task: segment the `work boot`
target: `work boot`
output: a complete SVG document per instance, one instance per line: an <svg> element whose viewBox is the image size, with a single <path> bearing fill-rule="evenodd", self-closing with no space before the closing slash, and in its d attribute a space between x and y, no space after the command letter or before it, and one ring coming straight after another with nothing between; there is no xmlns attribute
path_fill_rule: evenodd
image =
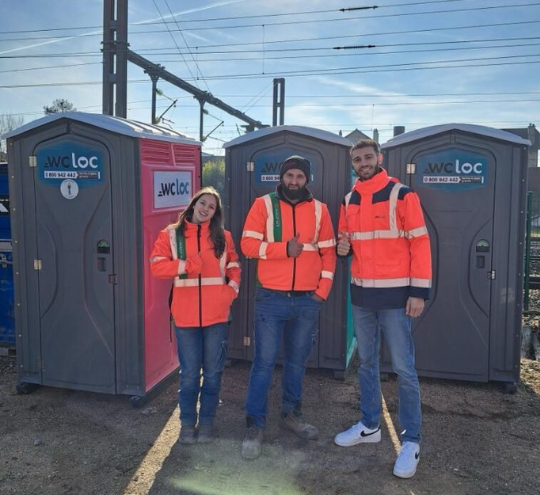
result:
<svg viewBox="0 0 540 495"><path fill-rule="evenodd" d="M180 433L178 443L186 445L194 444L196 441L196 431L195 426L191 425L182 425Z"/></svg>
<svg viewBox="0 0 540 495"><path fill-rule="evenodd" d="M242 445L242 457L246 459L256 459L261 455L263 435L263 430L255 425L250 425L252 426L248 426Z"/></svg>
<svg viewBox="0 0 540 495"><path fill-rule="evenodd" d="M215 437L214 436L213 425L211 424L201 424L203 425L199 425L199 428L197 438L198 443L209 443L213 441Z"/></svg>
<svg viewBox="0 0 540 495"><path fill-rule="evenodd" d="M283 412L279 424L281 428L291 431L300 438L304 439L313 440L317 439L319 433L317 427L316 427L305 422L300 411L293 411L287 414Z"/></svg>

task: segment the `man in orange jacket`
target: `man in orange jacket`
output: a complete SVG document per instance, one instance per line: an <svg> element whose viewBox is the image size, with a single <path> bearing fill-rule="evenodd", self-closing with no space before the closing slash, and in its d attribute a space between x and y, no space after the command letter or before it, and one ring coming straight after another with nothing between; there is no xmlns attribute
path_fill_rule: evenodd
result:
<svg viewBox="0 0 540 495"><path fill-rule="evenodd" d="M414 476L419 460L420 447L421 407L418 377L414 364L414 345L411 329L411 319L421 315L431 284L431 258L429 238L418 196L410 189L389 176L381 166L383 158L377 141L359 140L351 149L352 165L358 177L352 191L344 199L340 213L337 251L339 256L346 256L352 253L351 276L351 296L353 321L358 344L361 421L335 437L335 444L346 447L364 443L375 443L381 440L380 418L382 409L379 370L380 332L383 332L391 356L393 368L398 375L399 397L399 420L403 429L401 450L394 466L393 474L404 479Z"/></svg>
<svg viewBox="0 0 540 495"><path fill-rule="evenodd" d="M260 286L256 291L254 333L254 353L246 402L247 430L242 446L243 458L254 459L260 455L264 428L267 416L267 396L282 340L284 344L282 386L282 400L280 426L305 439L317 439L318 429L304 421L301 412L302 385L306 364L317 333L320 308L330 291L334 275L336 258L334 233L327 206L314 198L306 187L311 177L311 163L301 156L291 156L281 165L280 182L275 192L256 199L246 218L240 247L246 257L258 259L257 273Z"/></svg>

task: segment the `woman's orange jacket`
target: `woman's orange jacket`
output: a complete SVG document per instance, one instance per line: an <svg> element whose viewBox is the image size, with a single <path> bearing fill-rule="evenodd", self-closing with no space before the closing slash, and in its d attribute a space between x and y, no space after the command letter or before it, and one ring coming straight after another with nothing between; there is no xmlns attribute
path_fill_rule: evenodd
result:
<svg viewBox="0 0 540 495"><path fill-rule="evenodd" d="M210 237L209 222L194 224L186 221L184 230L186 259L199 253L203 263L202 273L198 275L187 274L186 278L180 277L185 275L185 261L178 259L177 232L173 225L161 231L155 243L151 256L151 273L158 278L174 279L173 296L171 310L175 324L179 327L203 327L228 321L231 304L238 294L241 270L238 258L230 232L225 230L226 247L222 257L218 259L215 255L213 243Z"/></svg>

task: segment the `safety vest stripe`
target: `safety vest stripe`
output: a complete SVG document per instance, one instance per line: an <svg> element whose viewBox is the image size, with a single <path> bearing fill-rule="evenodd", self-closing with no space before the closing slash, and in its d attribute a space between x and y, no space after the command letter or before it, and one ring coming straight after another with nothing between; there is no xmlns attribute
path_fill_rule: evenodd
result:
<svg viewBox="0 0 540 495"><path fill-rule="evenodd" d="M169 258L161 256L157 256L150 259L150 263L153 263L157 261L163 260L167 260Z"/></svg>
<svg viewBox="0 0 540 495"><path fill-rule="evenodd" d="M314 200L315 218L315 222L316 227L315 234L313 239L313 243L316 244L318 241L321 226L322 208L321 202L317 200Z"/></svg>
<svg viewBox="0 0 540 495"><path fill-rule="evenodd" d="M334 276L334 272L333 274L332 272L323 270L322 272L321 270L321 278L326 278L332 280L333 280Z"/></svg>
<svg viewBox="0 0 540 495"><path fill-rule="evenodd" d="M351 232L351 240L360 241L366 240L381 239L392 239L404 237L409 238L413 238L428 234L427 227L421 227L407 232L397 230L379 230L363 232Z"/></svg>
<svg viewBox="0 0 540 495"><path fill-rule="evenodd" d="M335 239L328 239L330 240L323 241L319 241L317 244L318 248L320 249L332 247L336 245L336 243Z"/></svg>
<svg viewBox="0 0 540 495"><path fill-rule="evenodd" d="M267 259L266 257L266 253L268 245L268 243L266 242L261 242L261 244L259 248L259 257L262 259Z"/></svg>
<svg viewBox="0 0 540 495"><path fill-rule="evenodd" d="M236 262L229 262L227 265L227 269L234 268L240 268L240 263Z"/></svg>
<svg viewBox="0 0 540 495"><path fill-rule="evenodd" d="M410 238L420 237L420 236L429 234L426 227L418 227L420 228L413 229L407 232L406 231L406 236Z"/></svg>
<svg viewBox="0 0 540 495"><path fill-rule="evenodd" d="M345 200L345 209L347 210L352 194L352 191L345 195L344 202Z"/></svg>
<svg viewBox="0 0 540 495"><path fill-rule="evenodd" d="M265 204L267 213L266 230L266 234L268 242L274 242L274 217L271 197L268 194L263 197Z"/></svg>
<svg viewBox="0 0 540 495"><path fill-rule="evenodd" d="M365 279L352 277L351 283L355 285L370 288L387 288L404 287L410 285L411 279L408 277L392 279Z"/></svg>
<svg viewBox="0 0 540 495"><path fill-rule="evenodd" d="M175 287L195 287L199 286L199 278L179 279L175 279L174 284ZM214 285L218 286L224 284L224 279L220 277L211 277L207 278L201 278L201 285Z"/></svg>
<svg viewBox="0 0 540 495"><path fill-rule="evenodd" d="M239 287L237 283L235 281L231 280L230 282L229 280L228 286L229 286L234 289L237 294L239 291Z"/></svg>
<svg viewBox="0 0 540 495"><path fill-rule="evenodd" d="M399 192L403 185L397 182L393 187L390 194L389 203L389 215L390 231L398 231L397 222L397 205Z"/></svg>
<svg viewBox="0 0 540 495"><path fill-rule="evenodd" d="M379 230L374 231L362 232L352 232L349 238L353 241L360 241L378 239L394 239L402 237L405 237L405 233L403 231Z"/></svg>
<svg viewBox="0 0 540 495"><path fill-rule="evenodd" d="M186 263L184 260L180 260L178 268L178 273L179 275L183 275L186 274L186 268L185 270Z"/></svg>
<svg viewBox="0 0 540 495"><path fill-rule="evenodd" d="M242 237L249 237L254 238L258 240L262 240L264 239L264 235L258 232L252 231L246 231L248 230L244 231L243 230Z"/></svg>
<svg viewBox="0 0 540 495"><path fill-rule="evenodd" d="M303 243L303 251L318 251L318 247L316 245L310 244L305 243L304 245Z"/></svg>
<svg viewBox="0 0 540 495"><path fill-rule="evenodd" d="M432 283L430 279L411 278L411 285L415 287L426 288L431 288Z"/></svg>

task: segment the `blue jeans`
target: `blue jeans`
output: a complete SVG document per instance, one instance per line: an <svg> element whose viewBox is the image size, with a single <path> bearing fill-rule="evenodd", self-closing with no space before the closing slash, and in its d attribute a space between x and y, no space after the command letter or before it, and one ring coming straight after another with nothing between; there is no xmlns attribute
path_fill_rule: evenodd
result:
<svg viewBox="0 0 540 495"><path fill-rule="evenodd" d="M361 421L367 427L371 429L379 427L382 405L381 396L379 362L380 354L381 331L383 332L390 354L394 371L398 376L399 400L399 423L405 431L400 435L403 442L407 441L419 443L421 439L420 431L421 427L421 403L418 377L415 367L415 355L414 344L411 329L411 318L405 315L405 309L370 310L352 305L352 312L353 320L358 346L359 365L358 372L360 388L360 401Z"/></svg>
<svg viewBox="0 0 540 495"><path fill-rule="evenodd" d="M268 411L267 396L272 380L273 371L283 342L282 407L283 414L301 410L302 384L307 362L318 331L319 312L322 304L312 299L312 291L297 297L290 297L277 291L262 288L258 288L256 293L254 335L254 355L251 370L246 403L246 414L249 422L261 428L265 426Z"/></svg>
<svg viewBox="0 0 540 495"><path fill-rule="evenodd" d="M228 349L227 323L220 323L200 328L182 328L176 327L176 333L178 353L181 368L180 373L180 387L179 394L180 418L183 425L194 426L197 422L197 402L200 397L199 424L212 424L218 407L222 376ZM202 370L202 387L201 384L201 368Z"/></svg>

